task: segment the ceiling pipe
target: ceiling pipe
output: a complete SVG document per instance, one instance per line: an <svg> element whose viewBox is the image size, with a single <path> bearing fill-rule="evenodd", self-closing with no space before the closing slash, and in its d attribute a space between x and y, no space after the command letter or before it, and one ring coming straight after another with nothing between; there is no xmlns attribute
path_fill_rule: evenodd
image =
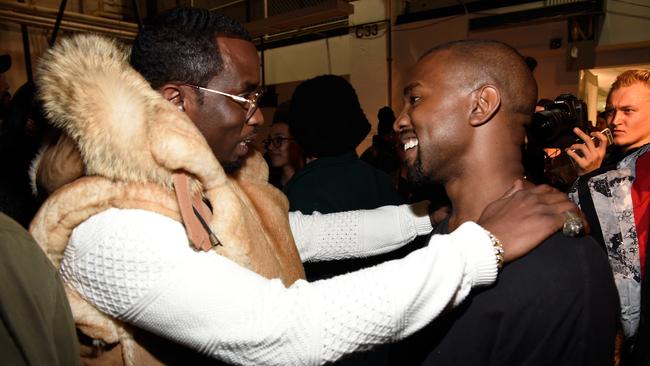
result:
<svg viewBox="0 0 650 366"><path fill-rule="evenodd" d="M113 29L100 25L93 25L75 22L67 20L62 20L60 28L61 29L69 31L76 31L100 33L105 34L124 39L134 39L137 32L137 25L136 30L128 31ZM21 24L22 25L35 26L43 28L54 28L55 24L55 19L39 16L37 16L4 10L0 10L0 20L4 20Z"/></svg>
<svg viewBox="0 0 650 366"><path fill-rule="evenodd" d="M137 23L138 31L142 30L142 20L139 9L139 5L137 0L132 0L132 6L133 6L136 19Z"/></svg>
<svg viewBox="0 0 650 366"><path fill-rule="evenodd" d="M124 31L137 32L138 28L136 23L111 19L73 12L68 11L64 14L63 19L69 21L102 27L117 29ZM4 0L0 0L0 9L6 10L10 10L17 14L24 14L47 18L55 19L58 13L57 10L45 7Z"/></svg>
<svg viewBox="0 0 650 366"><path fill-rule="evenodd" d="M56 41L58 33L62 20L63 16L65 12L65 8L67 4L67 0L62 0L59 9L57 13L55 22L51 36L49 42L49 47L53 47Z"/></svg>
<svg viewBox="0 0 650 366"><path fill-rule="evenodd" d="M386 49L387 76L387 95L388 97L387 104L390 108L394 107L392 102L393 98L392 94L393 90L392 85L393 82L392 77L392 60L393 62L392 39L393 35L392 33L393 11L393 5L392 0L387 0L387 10L386 8L388 22L387 20Z"/></svg>
<svg viewBox="0 0 650 366"><path fill-rule="evenodd" d="M234 1L216 6L209 9L211 11L219 10L245 2L245 0L234 0Z"/></svg>

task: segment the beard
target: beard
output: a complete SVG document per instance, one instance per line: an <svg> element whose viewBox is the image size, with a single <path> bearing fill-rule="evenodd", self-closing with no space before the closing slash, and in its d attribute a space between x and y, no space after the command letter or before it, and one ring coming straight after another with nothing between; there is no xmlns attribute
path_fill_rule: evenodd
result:
<svg viewBox="0 0 650 366"><path fill-rule="evenodd" d="M407 173L407 180L416 186L423 186L429 184L434 183L433 179L425 173L422 161L419 154L412 165L406 165Z"/></svg>
<svg viewBox="0 0 650 366"><path fill-rule="evenodd" d="M242 162L239 158L238 160L229 162L223 162L221 163L224 170L226 174L230 175L236 173L242 166Z"/></svg>

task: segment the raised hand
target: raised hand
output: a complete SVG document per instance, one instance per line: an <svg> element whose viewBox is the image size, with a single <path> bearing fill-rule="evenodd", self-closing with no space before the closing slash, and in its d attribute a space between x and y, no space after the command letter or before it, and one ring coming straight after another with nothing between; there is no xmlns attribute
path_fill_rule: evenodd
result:
<svg viewBox="0 0 650 366"><path fill-rule="evenodd" d="M605 156L608 140L606 136L600 132L592 132L590 137L578 128L574 128L573 131L584 143L575 143L565 150L567 154L575 163L576 173L580 176L588 173L600 167ZM595 137L595 142L591 136Z"/></svg>

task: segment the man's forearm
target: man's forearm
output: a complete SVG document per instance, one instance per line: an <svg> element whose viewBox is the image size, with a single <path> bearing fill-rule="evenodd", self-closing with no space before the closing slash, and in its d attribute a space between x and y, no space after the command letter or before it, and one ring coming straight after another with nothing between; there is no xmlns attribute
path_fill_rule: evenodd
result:
<svg viewBox="0 0 650 366"><path fill-rule="evenodd" d="M385 253L399 248L413 240L416 236L427 234L433 229L426 209L427 201L412 205L386 206L371 210L363 210L343 212L323 215L318 213L310 215L304 215L299 212L289 212L289 220L294 238L303 262L321 261L370 256Z"/></svg>
<svg viewBox="0 0 650 366"><path fill-rule="evenodd" d="M326 280L309 283L301 280L286 289L279 280L266 279L213 252L196 252L189 249L182 225L156 214L134 210L123 212L112 210L86 222L75 229L63 267L64 279L85 298L101 310L124 321L233 364L312 365L333 361L346 354L400 339L422 328L448 306L462 301L473 286L492 283L498 274L492 245L485 231L475 224L467 223L450 235L432 237L430 244L400 260L387 262L371 268Z"/></svg>

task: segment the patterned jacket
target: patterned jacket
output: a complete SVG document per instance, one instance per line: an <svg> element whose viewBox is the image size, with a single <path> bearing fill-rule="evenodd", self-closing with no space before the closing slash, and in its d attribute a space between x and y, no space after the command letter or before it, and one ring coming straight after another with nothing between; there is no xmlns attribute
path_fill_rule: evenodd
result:
<svg viewBox="0 0 650 366"><path fill-rule="evenodd" d="M636 343L640 345L641 338L647 337L647 311L642 311L647 305L647 278L644 274L647 267L646 251L650 221L650 143L629 152L621 158L579 178L574 184L569 194L572 200L578 204L585 213L591 227L591 234L606 248L617 285L621 302L622 324L626 338L636 336Z"/></svg>

